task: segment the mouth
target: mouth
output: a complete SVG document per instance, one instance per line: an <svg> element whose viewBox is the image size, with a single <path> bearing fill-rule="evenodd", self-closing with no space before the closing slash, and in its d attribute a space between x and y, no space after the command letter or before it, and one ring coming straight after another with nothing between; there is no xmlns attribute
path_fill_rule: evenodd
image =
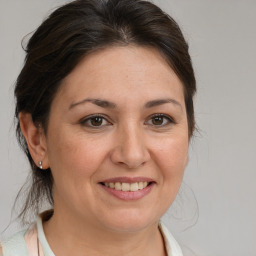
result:
<svg viewBox="0 0 256 256"><path fill-rule="evenodd" d="M145 188L149 186L154 182L141 181L139 182L128 183L126 182L105 182L99 183L102 185L108 188L110 188L119 191L130 192L134 192L145 189Z"/></svg>
<svg viewBox="0 0 256 256"><path fill-rule="evenodd" d="M105 191L109 194L119 199L127 201L132 200L137 200L142 198L149 194L153 188L156 183L156 182L151 179L147 178L139 177L132 178L124 177L118 177L120 178L116 178L105 180L99 183L103 189Z"/></svg>

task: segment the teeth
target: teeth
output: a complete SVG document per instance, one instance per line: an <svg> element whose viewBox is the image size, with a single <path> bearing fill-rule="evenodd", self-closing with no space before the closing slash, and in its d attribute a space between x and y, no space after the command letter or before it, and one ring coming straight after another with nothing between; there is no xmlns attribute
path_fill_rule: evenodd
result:
<svg viewBox="0 0 256 256"><path fill-rule="evenodd" d="M130 186L130 191L135 191L139 190L139 187L138 183L132 183Z"/></svg>
<svg viewBox="0 0 256 256"><path fill-rule="evenodd" d="M111 188L115 188L115 184L113 183L109 183L109 187Z"/></svg>
<svg viewBox="0 0 256 256"><path fill-rule="evenodd" d="M122 190L122 184L120 182L116 182L115 185L115 190Z"/></svg>
<svg viewBox="0 0 256 256"><path fill-rule="evenodd" d="M121 190L127 192L134 192L143 189L148 186L148 182L143 182L127 183L123 183L119 182L111 183L113 182L107 183L108 182L104 183L105 186L116 190Z"/></svg>
<svg viewBox="0 0 256 256"><path fill-rule="evenodd" d="M144 185L144 182L139 182L138 185L138 189L143 189Z"/></svg>
<svg viewBox="0 0 256 256"><path fill-rule="evenodd" d="M122 191L130 191L130 184L128 183L122 183Z"/></svg>

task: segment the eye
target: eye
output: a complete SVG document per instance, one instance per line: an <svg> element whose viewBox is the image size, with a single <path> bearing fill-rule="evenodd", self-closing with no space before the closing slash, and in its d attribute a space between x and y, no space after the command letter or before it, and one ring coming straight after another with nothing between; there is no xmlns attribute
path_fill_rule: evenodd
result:
<svg viewBox="0 0 256 256"><path fill-rule="evenodd" d="M172 123L174 123L174 120L170 117L166 115L162 114L154 114L154 115L150 117L150 118L147 122L147 124L154 126L166 126Z"/></svg>
<svg viewBox="0 0 256 256"><path fill-rule="evenodd" d="M110 125L110 122L104 117L98 114L96 115L92 115L83 119L80 123L84 126L89 127L95 128L99 128L105 126Z"/></svg>

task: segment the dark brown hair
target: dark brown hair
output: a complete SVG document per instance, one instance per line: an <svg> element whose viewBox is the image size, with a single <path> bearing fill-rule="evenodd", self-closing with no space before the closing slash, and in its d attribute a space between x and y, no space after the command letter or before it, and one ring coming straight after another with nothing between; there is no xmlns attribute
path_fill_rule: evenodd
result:
<svg viewBox="0 0 256 256"><path fill-rule="evenodd" d="M97 50L115 45L136 45L153 47L161 53L183 83L186 109L187 113L189 136L192 136L195 123L194 119L193 96L196 90L195 79L187 44L177 23L168 15L155 5L147 1L135 0L76 0L57 9L42 23L29 40L26 49L26 56L24 66L17 80L15 89L16 105L15 115L17 122L16 132L19 143L27 156L32 169L28 194L19 215L24 221L26 216L31 210L34 215L38 213L41 204L45 199L53 206L53 197L52 193L53 181L50 168L42 172L34 162L30 154L24 137L21 131L18 115L21 111L30 113L35 125L41 125L46 133L49 113L52 101L61 85L62 80L72 71L83 57Z"/></svg>

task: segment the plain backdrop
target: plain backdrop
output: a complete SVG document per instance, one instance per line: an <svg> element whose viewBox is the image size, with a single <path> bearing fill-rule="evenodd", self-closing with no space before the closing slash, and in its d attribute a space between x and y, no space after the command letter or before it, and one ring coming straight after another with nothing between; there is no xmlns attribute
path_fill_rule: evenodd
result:
<svg viewBox="0 0 256 256"><path fill-rule="evenodd" d="M176 202L165 218L167 224L184 249L185 255L210 256L256 256L256 28L256 0L159 0L154 2L174 17L180 25L189 44L197 79L198 91L195 101L196 118L200 133L196 133L190 148L190 161L185 174L184 184ZM15 222L3 233L11 218L11 210L16 194L23 183L28 173L29 167L16 141L13 120L14 107L13 88L17 76L22 66L24 55L21 45L21 41L24 36L35 29L54 7L64 4L65 0L0 0L0 136L0 238L7 237L21 227ZM195 211L197 203L199 208L199 214Z"/></svg>

